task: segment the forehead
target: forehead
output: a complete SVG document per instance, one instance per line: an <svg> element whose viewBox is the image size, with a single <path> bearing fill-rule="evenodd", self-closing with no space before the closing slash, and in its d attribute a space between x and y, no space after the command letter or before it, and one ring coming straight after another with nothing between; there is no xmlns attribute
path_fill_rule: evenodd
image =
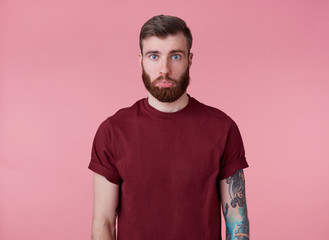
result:
<svg viewBox="0 0 329 240"><path fill-rule="evenodd" d="M172 50L181 50L187 53L188 49L187 45L187 41L183 33L178 33L174 35L168 35L165 37L150 36L142 40L143 52L144 53L148 51L150 51L169 52Z"/></svg>

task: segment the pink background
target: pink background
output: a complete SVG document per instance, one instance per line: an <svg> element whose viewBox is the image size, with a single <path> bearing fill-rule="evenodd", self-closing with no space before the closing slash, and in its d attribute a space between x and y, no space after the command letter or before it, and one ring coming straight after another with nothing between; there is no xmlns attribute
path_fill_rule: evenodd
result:
<svg viewBox="0 0 329 240"><path fill-rule="evenodd" d="M92 172L87 169L93 138L99 123L122 107L129 106L147 94L141 80L141 72L138 62L138 36L141 25L152 16L162 13L179 16L186 20L192 31L194 59L191 71L191 85L187 93L203 102L221 109L237 122L243 137L250 168L246 170L248 206L252 239L327 239L327 219L329 211L329 196L327 182L329 147L329 0L284 0L184 1L170 0L157 2L148 0L132 1L33 0L27 1L11 0L0 0L0 240L34 239L90 239L92 208Z"/></svg>

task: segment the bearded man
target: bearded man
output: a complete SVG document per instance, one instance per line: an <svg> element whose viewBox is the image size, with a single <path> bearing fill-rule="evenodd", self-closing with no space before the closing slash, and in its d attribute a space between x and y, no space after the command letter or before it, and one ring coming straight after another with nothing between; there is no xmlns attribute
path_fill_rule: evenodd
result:
<svg viewBox="0 0 329 240"><path fill-rule="evenodd" d="M192 45L192 36L190 30L182 19L172 16L161 15L153 17L142 26L140 34L140 64L142 68L142 78L149 97L139 100L130 107L122 109L101 123L97 131L93 143L91 160L89 166L94 173L94 197L92 235L93 240L108 239L131 240L206 240L221 239L221 220L220 205L222 207L226 224L226 239L249 239L249 223L246 206L244 168L248 167L241 135L235 122L220 110L206 105L198 101L186 92L190 80L189 71L193 60Z"/></svg>

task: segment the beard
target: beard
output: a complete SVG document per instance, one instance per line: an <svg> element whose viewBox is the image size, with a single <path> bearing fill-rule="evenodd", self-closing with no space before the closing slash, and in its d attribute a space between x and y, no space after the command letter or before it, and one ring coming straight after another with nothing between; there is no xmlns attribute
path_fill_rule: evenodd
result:
<svg viewBox="0 0 329 240"><path fill-rule="evenodd" d="M143 64L142 66L143 71L142 76L143 82L146 88L151 94L154 97L161 102L169 102L169 103L173 102L177 100L185 93L188 86L190 82L189 69L189 65L185 71L178 80L170 78L167 76L160 76L152 82L151 81L149 74L146 73L144 69ZM174 84L174 86L166 88L161 88L155 85L160 81L164 81L163 80L171 82L175 83Z"/></svg>

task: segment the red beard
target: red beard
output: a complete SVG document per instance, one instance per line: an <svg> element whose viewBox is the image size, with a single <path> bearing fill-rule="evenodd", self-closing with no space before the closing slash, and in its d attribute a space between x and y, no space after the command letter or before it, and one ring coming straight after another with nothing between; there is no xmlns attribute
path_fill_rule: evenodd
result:
<svg viewBox="0 0 329 240"><path fill-rule="evenodd" d="M151 83L150 76L145 71L143 66L142 64L143 74L142 72L142 77L144 84L146 88L151 94L154 97L161 102L173 102L180 98L184 93L185 93L190 81L189 70L189 65L186 70L181 76L179 80L172 79L166 76L161 76L156 79ZM174 86L166 88L161 88L155 85L160 81L164 80L175 83L174 84Z"/></svg>

